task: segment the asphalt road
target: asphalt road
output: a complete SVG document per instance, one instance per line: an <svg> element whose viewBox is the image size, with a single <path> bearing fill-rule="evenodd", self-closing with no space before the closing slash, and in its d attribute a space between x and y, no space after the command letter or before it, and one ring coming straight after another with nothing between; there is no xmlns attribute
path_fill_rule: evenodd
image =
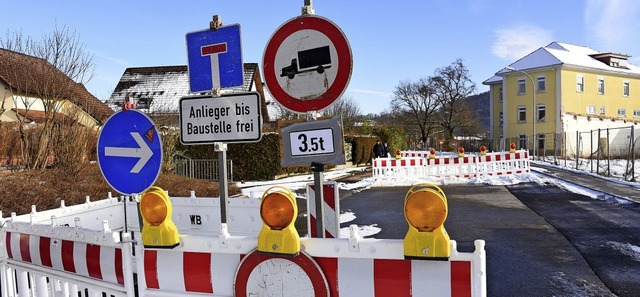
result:
<svg viewBox="0 0 640 297"><path fill-rule="evenodd" d="M473 252L473 241L480 238L486 240L487 262L487 296L640 296L640 251L635 250L640 244L640 207L632 205L623 206L571 193L552 186L541 186L534 184L523 184L508 187L500 186L468 185L443 186L449 205L449 215L444 225L453 240L458 241L458 251ZM341 210L354 212L356 219L340 227L346 227L350 224L366 225L377 224L382 230L374 238L404 238L408 226L402 212L404 196L409 187L376 188L352 194L341 201Z"/></svg>

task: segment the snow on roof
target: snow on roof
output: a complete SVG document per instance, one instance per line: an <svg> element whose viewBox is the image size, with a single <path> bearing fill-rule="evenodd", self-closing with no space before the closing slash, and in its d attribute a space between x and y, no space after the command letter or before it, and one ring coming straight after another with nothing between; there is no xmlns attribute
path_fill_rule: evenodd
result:
<svg viewBox="0 0 640 297"><path fill-rule="evenodd" d="M139 105L140 99L146 100L152 99L148 112L177 112L179 108L178 104L180 98L193 95L210 95L211 91L191 93L189 89L189 77L188 70L186 65L179 65L175 66L135 67L126 69L110 98L105 102L113 108L118 110L127 96L132 97ZM223 89L222 94L253 91L257 90L253 78L258 69L257 63L244 63L244 86Z"/></svg>
<svg viewBox="0 0 640 297"><path fill-rule="evenodd" d="M553 42L548 45L540 48L534 51L509 65L509 67L520 70L532 69L550 67L558 65L562 65L562 67L570 67L591 69L595 71L611 71L625 74L640 75L640 67L627 62L625 67L613 67L593 57L593 55L604 54L588 47L558 42ZM483 84L489 84L497 82L500 78L500 76L511 71L505 67L497 72L495 76L486 80ZM617 56L627 57L629 56L619 54Z"/></svg>
<svg viewBox="0 0 640 297"><path fill-rule="evenodd" d="M495 75L490 78L484 81L483 84L487 85L496 83L501 82L502 82L503 78L500 76Z"/></svg>

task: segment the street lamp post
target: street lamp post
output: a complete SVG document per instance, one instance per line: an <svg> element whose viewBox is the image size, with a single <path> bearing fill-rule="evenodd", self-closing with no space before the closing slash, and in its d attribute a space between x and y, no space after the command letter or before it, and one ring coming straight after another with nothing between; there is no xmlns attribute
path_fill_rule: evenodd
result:
<svg viewBox="0 0 640 297"><path fill-rule="evenodd" d="M527 76L531 82L532 84L533 97L532 98L532 108L533 114L532 121L533 139L534 137L533 144L532 155L535 160L536 154L537 141L536 128L537 115L536 100L536 86L534 81L530 75L529 75L525 72L521 70L516 69L512 67L506 67L505 69L512 71L515 71L523 74Z"/></svg>

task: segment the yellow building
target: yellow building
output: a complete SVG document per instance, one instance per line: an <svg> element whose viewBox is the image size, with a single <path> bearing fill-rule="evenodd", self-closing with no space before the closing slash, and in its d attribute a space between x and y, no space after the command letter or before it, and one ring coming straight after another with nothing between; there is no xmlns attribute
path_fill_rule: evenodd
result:
<svg viewBox="0 0 640 297"><path fill-rule="evenodd" d="M89 127L99 128L115 112L88 91L83 85L72 80L46 60L0 48L0 122L32 123L36 124L44 122L46 118L52 119L56 122L67 120Z"/></svg>
<svg viewBox="0 0 640 297"><path fill-rule="evenodd" d="M614 53L602 53L587 47L557 42L553 42L538 49L497 72L494 76L482 83L490 87L491 138L496 140L494 150L504 150L511 143L515 143L520 148L528 149L535 155L554 149L557 145L557 139L564 139L566 145L571 146L569 137L574 137L577 132L601 129L636 126L640 121L640 68L628 62L629 55ZM537 149L533 152L534 143Z"/></svg>

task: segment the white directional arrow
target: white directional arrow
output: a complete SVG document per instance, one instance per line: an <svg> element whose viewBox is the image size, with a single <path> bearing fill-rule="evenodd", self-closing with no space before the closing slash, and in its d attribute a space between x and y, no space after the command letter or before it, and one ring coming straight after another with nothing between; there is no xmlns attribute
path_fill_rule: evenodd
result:
<svg viewBox="0 0 640 297"><path fill-rule="evenodd" d="M130 132L131 135L138 144L139 148L119 147L105 147L105 156L122 157L126 157L139 158L139 160L131 170L130 173L139 173L153 155L153 153L140 134L136 132Z"/></svg>

